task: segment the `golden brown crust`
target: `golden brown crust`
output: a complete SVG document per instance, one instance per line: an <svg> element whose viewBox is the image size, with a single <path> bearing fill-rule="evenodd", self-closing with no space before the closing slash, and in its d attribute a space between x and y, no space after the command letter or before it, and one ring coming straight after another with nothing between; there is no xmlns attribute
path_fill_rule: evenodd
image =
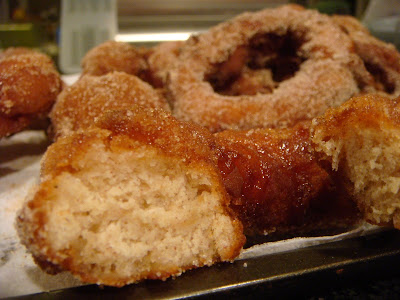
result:
<svg viewBox="0 0 400 300"><path fill-rule="evenodd" d="M97 120L92 125L103 129L107 131L107 138L101 137L105 140L110 139L121 139L121 143L126 143L125 148L130 148L129 144L138 141L145 144L152 145L160 149L165 154L181 157L185 161L190 162L202 160L214 163L216 158L210 155L210 144L212 140L212 136L210 132L203 128L194 124L181 122L177 120L164 110L158 109L149 109L136 105L131 105L129 110L119 109L109 110L99 115ZM54 176L63 171L66 166L72 171L73 167L72 156L76 162L80 152L83 153L85 149L83 148L91 144L90 140L98 138L99 132L88 131L87 133L75 134L73 139L62 139L56 144L51 145L54 149L46 153L46 157L42 164L42 173L44 177L47 174Z"/></svg>
<svg viewBox="0 0 400 300"><path fill-rule="evenodd" d="M193 120L216 132L224 128L274 127L287 126L323 113L327 107L338 105L350 95L360 92L359 88L382 90L370 75L358 80L365 70L353 52L352 43L324 16L293 5L252 14L245 14L202 35L191 38L187 44L162 44L151 53L143 54L133 51L131 69L122 69L127 65L123 55L115 62L109 51L133 50L126 45L107 43L94 50L95 63L90 63L92 53L85 58L86 72L100 76L85 75L62 93L51 115L56 137L62 136L46 152L41 168L41 183L18 216L18 230L23 242L33 254L36 262L50 273L67 269L84 281L119 286L144 279L163 279L180 274L186 270L224 260L233 260L239 253L244 242L242 221L247 234L282 233L329 229L349 226L360 220L353 199L368 221L382 225L391 224L400 229L398 192L400 185L399 172L400 118L399 99L393 100L371 95L353 99L315 119L311 125L307 122L285 129L254 129L246 131L228 130L213 135L204 127L175 119L169 112L165 100L147 84L128 73L134 73L162 88L168 81L168 70L172 69L170 92L175 98L175 115L184 120ZM118 157L139 152L138 161L149 154L148 168L159 159L171 170L186 175L194 170L201 175L196 197L211 190L201 179L211 180L213 192L217 194L222 215L228 218L232 228L230 240L216 256L181 265L152 262L151 268L127 274L115 274L115 265L105 272L94 272L95 263L80 260L85 243L82 235L69 247L58 249L49 234L54 228L51 219L63 218L71 210L63 208L62 194L59 189L67 178L97 192L90 181L86 182L83 173L106 178L105 190L119 193L111 188L127 179L111 181L108 176L127 168ZM301 40L300 75L278 74L271 71L256 70L244 65L250 54L259 55L254 49L248 50L249 43L256 48L266 42L275 41L277 45L288 43L287 34ZM25 125L26 119L10 109L7 117L0 116L0 135L7 135ZM87 216L98 210L78 211L67 227L67 231ZM84 193L73 205L84 206L93 195ZM349 22L348 32L368 34L363 28ZM364 153L384 153L381 160L363 159ZM168 189L166 184L151 200L161 201ZM102 220L107 213L113 216L113 208L86 219ZM382 49L383 64L392 64L396 70L396 62L390 60ZM239 74L231 86L225 86L231 74ZM219 88L218 102L214 103L216 93L209 88L211 84ZM299 63L297 57L289 58L288 68ZM97 234L98 223L89 228L89 234ZM284 18L283 29L275 24L276 18ZM316 82L303 93L310 77ZM203 51L216 39L218 47ZM260 28L274 35L258 36ZM137 181L144 182L145 190L150 185L140 175ZM359 43L357 50L364 59L365 52ZM9 52L0 61L18 56ZM143 57L149 58L150 72L146 68ZM103 173L102 164L113 166ZM129 191L130 200L140 193ZM102 55L107 56L106 64L101 66ZM174 70L178 54L182 60ZM62 208L55 213L54 202ZM162 56L163 48L172 57ZM115 196L106 193L106 202ZM129 212L126 224L133 220ZM102 162L96 158L106 153ZM129 173L128 181L137 175ZM120 221L119 215L111 223ZM112 72L114 67L122 72ZM189 97L182 101L182 94ZM361 172L367 176L360 179Z"/></svg>
<svg viewBox="0 0 400 300"><path fill-rule="evenodd" d="M320 152L323 159L330 161L332 169L336 171L345 183L347 189L353 196L365 219L374 224L383 225L389 225L400 229L400 217L398 209L400 202L399 196L400 148L400 99L393 100L381 95L369 94L352 98L340 107L328 110L324 115L314 120L312 128L312 137L316 150Z"/></svg>
<svg viewBox="0 0 400 300"><path fill-rule="evenodd" d="M369 31L355 18L351 16L333 16L332 18L352 40L354 42L356 53L360 56L369 72L368 76L364 76L362 79L363 83L360 85L364 92L378 92L391 97L396 97L400 95L400 54L394 45L385 42L378 39L371 35Z"/></svg>
<svg viewBox="0 0 400 300"><path fill-rule="evenodd" d="M0 60L1 75L1 92L0 113L7 116L13 116L21 114L30 114L44 112L50 107L61 88L61 83L59 75L55 69L54 64L48 56L33 51L28 54L11 55Z"/></svg>
<svg viewBox="0 0 400 300"><path fill-rule="evenodd" d="M84 57L81 62L83 75L101 76L115 71L129 74L137 76L157 89L161 95L165 94L164 88L167 82L167 73L174 65L179 55L180 49L184 42L178 41L160 43L152 48L139 48L127 43L112 41L107 41L91 49Z"/></svg>
<svg viewBox="0 0 400 300"><path fill-rule="evenodd" d="M231 207L239 216L248 234L283 233L305 233L317 230L342 229L349 227L359 221L356 208L350 197L343 193L332 171L326 170L324 165L318 160L309 136L309 123L305 123L289 129L258 129L246 131L226 131L216 134L217 147L219 156L219 165L226 188L231 197Z"/></svg>
<svg viewBox="0 0 400 300"><path fill-rule="evenodd" d="M116 138L119 136L127 136L131 139L159 148L163 153L182 158L185 162L190 163L198 161L205 161L211 164L215 164L215 157L210 150L210 146L213 142L211 133L206 129L195 124L179 121L163 110L156 109L148 110L138 106L134 106L127 112L123 110L114 111L110 111L106 113L97 121L96 126L109 130L111 134L110 138Z"/></svg>
<svg viewBox="0 0 400 300"><path fill-rule="evenodd" d="M396 127L400 125L400 114L399 99L391 100L384 96L377 94L370 94L354 97L347 101L339 107L327 110L325 114L313 120L313 130L315 135L317 131L321 130L321 133L329 134L323 137L325 141L331 138L339 139L345 139L353 131L358 127L363 129L368 128L379 130L380 129L384 130L392 127Z"/></svg>
<svg viewBox="0 0 400 300"><path fill-rule="evenodd" d="M254 13L245 13L229 21L216 26L205 33L191 37L181 49L180 61L170 73L170 82L168 88L174 102L174 115L181 119L194 121L214 131L225 129L247 129L257 127L281 127L290 126L301 120L309 119L324 112L326 108L338 105L360 91L354 78L354 73L367 73L359 57L355 54L351 40L336 26L330 18L315 11L302 9L297 6L288 5L273 9L268 9ZM273 71L277 87L267 94L232 96L218 94L219 89L232 79L246 65L252 69L269 68L281 70L284 63L288 73ZM248 54L236 55L241 46L248 50ZM227 72L228 76L220 75Z"/></svg>
<svg viewBox="0 0 400 300"><path fill-rule="evenodd" d="M165 99L155 90L148 84L135 76L121 72L114 72L99 76L85 75L72 85L65 89L59 96L50 114L53 128L52 127L54 138L65 135L77 130L84 129L94 124L94 122L100 115L108 110L123 109L128 109L134 105L139 105L150 108L162 108L169 112L169 107Z"/></svg>
<svg viewBox="0 0 400 300"><path fill-rule="evenodd" d="M23 129L32 122L39 118L44 118L53 104L62 87L60 76L55 67L51 59L46 55L24 48L13 48L3 52L0 58L0 119L2 120L1 129L1 136L7 136Z"/></svg>
<svg viewBox="0 0 400 300"><path fill-rule="evenodd" d="M135 47L127 43L112 41L107 41L90 50L83 58L81 62L82 68L82 74L86 74L96 76L104 75L114 71L124 72L128 74L135 75L142 78L147 69L147 63L145 57L146 51Z"/></svg>
<svg viewBox="0 0 400 300"><path fill-rule="evenodd" d="M145 279L165 279L171 276L177 276L186 270L221 261L231 261L239 254L245 241L242 225L229 209L229 199L224 188L216 163L217 159L212 148L212 135L206 130L198 126L177 121L163 110L141 108L134 106L132 110L109 111L98 120L98 127L93 127L84 132L62 137L50 146L43 159L40 185L22 209L17 221L20 238L36 258L40 265L51 271L68 270L85 282L119 286ZM79 213L69 215L64 206L73 198L72 194L63 199L63 180L74 177L66 189L75 189L85 181L85 174L90 174L86 189L93 189L95 176L112 180L112 173L121 173L121 168L136 170L141 162L147 162L146 155L149 159L142 175L129 171L126 177L116 183L121 190L123 181L132 182L124 188L143 185L143 190L133 194L129 191L126 201L115 203L113 209L102 210L102 201L85 214L85 207L102 195L96 190L92 190L93 196L89 194L76 200L79 207L74 207ZM161 186L156 199L151 195L148 203L136 208L144 212L134 216L135 209L130 212L129 206L145 200L150 183L155 186L161 183L145 176L149 169L168 173L164 185L177 175L195 182L199 190L191 191L195 199L180 196L189 183L170 181L175 185L176 193L172 198L163 196L172 186ZM89 256L82 260L84 248L98 249L104 240L105 232L114 229L114 223L120 223L121 231L117 234L130 230L136 234L125 234L122 245L107 245L119 253L111 258L96 251L90 251ZM79 236L64 248L57 245L65 243L65 239L58 240L50 237L60 222L68 222L60 227L67 235L77 226L83 226L78 230ZM135 253L145 246L150 247L145 256L139 259L132 253L132 259L123 249L135 245ZM124 157L137 157L133 164L120 165L117 160ZM184 241L176 232L187 232L186 228L192 228L194 234L186 236L192 240ZM160 244L167 248L161 252L171 251L167 258L157 259ZM178 214L173 210L178 202L190 206ZM185 249L185 253L172 250L186 243L194 249ZM169 231L170 227L162 228L167 220L179 227ZM168 167L163 171L151 166L160 162ZM178 220L186 214L190 216L183 227ZM106 154L113 159L101 162L97 159ZM82 225L76 222L88 219L92 225ZM153 220L154 216L165 209L159 220ZM149 228L134 228L139 224L148 224ZM205 235L198 237L201 227L205 228ZM182 255L182 264L172 263ZM153 238L142 235L144 231L152 233ZM115 201L110 193L106 202ZM98 234L98 238L90 241L92 234ZM210 249L202 247L203 243L210 244ZM104 230L95 230L98 226L106 226ZM151 239L151 246L145 245L145 241ZM122 214L115 222L113 215ZM211 196L211 207L202 203L210 201ZM111 224L104 222L108 218L112 218ZM96 157L90 156L94 148ZM78 218L71 223L68 218ZM157 229L162 239L158 241ZM111 260L110 264L103 263L107 259ZM127 262L118 266L120 260ZM112 167L103 169L103 164ZM101 258L92 260L92 255ZM109 191L111 187L107 186L104 191ZM169 203L164 209L163 202ZM214 242L211 236L218 237Z"/></svg>
<svg viewBox="0 0 400 300"><path fill-rule="evenodd" d="M0 115L0 138L9 136L15 133L19 132L28 127L31 123L32 122L30 117L23 116L15 117L7 117Z"/></svg>

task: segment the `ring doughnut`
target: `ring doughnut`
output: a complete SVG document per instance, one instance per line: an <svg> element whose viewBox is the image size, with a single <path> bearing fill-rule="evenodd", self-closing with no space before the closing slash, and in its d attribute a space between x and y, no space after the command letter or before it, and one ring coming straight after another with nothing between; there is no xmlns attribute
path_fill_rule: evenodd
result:
<svg viewBox="0 0 400 300"><path fill-rule="evenodd" d="M360 58L354 53L352 41L334 23L328 16L294 5L287 5L274 9L267 9L254 13L245 13L227 22L218 25L207 32L190 38L181 49L179 58L180 62L170 72L168 89L174 105L173 114L180 119L193 121L207 127L214 132L226 129L245 129L257 127L281 127L290 126L301 120L309 119L324 112L328 107L337 106L359 91L353 72L367 73ZM246 95L236 95L224 94L229 85L239 76L243 69L258 71L266 68L272 70L273 84L267 73L263 75L267 80L266 88L261 92L252 92ZM272 87L272 92L266 93Z"/></svg>
<svg viewBox="0 0 400 300"><path fill-rule="evenodd" d="M371 35L369 31L355 18L351 16L338 16L332 16L333 20L341 27L343 31L347 33L354 43L356 51L363 61L372 78L371 83L364 87L365 92L379 92L394 98L400 95L400 54L394 45L385 42L378 39Z"/></svg>

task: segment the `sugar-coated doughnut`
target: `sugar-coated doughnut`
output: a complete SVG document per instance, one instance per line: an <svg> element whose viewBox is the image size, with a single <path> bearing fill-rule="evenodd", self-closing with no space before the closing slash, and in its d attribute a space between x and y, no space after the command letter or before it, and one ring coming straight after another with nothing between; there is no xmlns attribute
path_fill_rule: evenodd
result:
<svg viewBox="0 0 400 300"><path fill-rule="evenodd" d="M354 198L365 219L374 224L394 227L400 229L400 139L400 99L392 99L386 96L370 94L354 97L339 107L330 109L323 115L313 120L312 129L312 138L315 149L323 155L322 159L329 161L332 169L339 173L346 183L346 188Z"/></svg>
<svg viewBox="0 0 400 300"><path fill-rule="evenodd" d="M147 59L149 71L149 77L151 77L151 82L153 86L160 88L164 87L167 83L168 73L173 67L178 60L179 56L180 50L184 43L183 41L173 41L169 42L163 42L153 47L150 51Z"/></svg>
<svg viewBox="0 0 400 300"><path fill-rule="evenodd" d="M123 72L141 77L144 76L147 69L147 64L145 56L147 49L136 47L127 43L110 40L100 44L86 53L81 62L82 70L82 74L94 75L95 76L103 75L115 71Z"/></svg>
<svg viewBox="0 0 400 300"><path fill-rule="evenodd" d="M178 64L169 73L169 83L167 87L174 105L173 114L180 119L193 121L215 131L226 129L248 129L256 127L286 127L306 119L310 119L324 112L328 107L337 106L360 91L355 75L368 74L361 60L356 54L351 39L326 15L294 5L287 5L272 9L267 9L253 13L245 13L231 20L220 24L201 34L193 36L181 47ZM263 85L261 81L249 82L242 73L251 72L259 73L264 69L271 70L272 76L266 72L257 75L267 82ZM245 91L240 85L250 86L250 92L242 95L235 94Z"/></svg>
<svg viewBox="0 0 400 300"><path fill-rule="evenodd" d="M123 72L112 72L101 76L83 75L77 82L63 90L58 97L56 103L50 112L50 116L52 124L52 134L54 138L87 128L94 124L95 120L108 110L123 109L128 109L134 105L139 105L150 108L161 108L169 112L169 107L165 99L151 86L137 77Z"/></svg>
<svg viewBox="0 0 400 300"><path fill-rule="evenodd" d="M378 92L394 98L400 95L400 54L394 45L390 44L378 39L370 34L370 32L355 18L351 16L341 16L337 15L332 17L335 22L347 33L354 43L357 54L360 56L369 72L371 79L366 76L365 80L369 81L362 86L364 92Z"/></svg>
<svg viewBox="0 0 400 300"><path fill-rule="evenodd" d="M172 276L178 276L187 270L224 261L232 261L240 252L245 241L242 226L229 208L229 198L224 188L217 166L217 159L210 145L211 134L203 128L176 120L163 110L149 110L132 108L131 110L106 112L98 121L99 128L93 128L61 138L49 147L42 162L42 181L25 204L17 220L18 231L22 241L32 253L40 266L51 272L66 270L85 282L119 286L146 279L165 279Z"/></svg>
<svg viewBox="0 0 400 300"><path fill-rule="evenodd" d="M55 101L62 88L62 82L59 74L53 62L49 56L26 48L12 48L6 50L0 54L0 137L8 136L21 130L40 119L46 118L48 112Z"/></svg>

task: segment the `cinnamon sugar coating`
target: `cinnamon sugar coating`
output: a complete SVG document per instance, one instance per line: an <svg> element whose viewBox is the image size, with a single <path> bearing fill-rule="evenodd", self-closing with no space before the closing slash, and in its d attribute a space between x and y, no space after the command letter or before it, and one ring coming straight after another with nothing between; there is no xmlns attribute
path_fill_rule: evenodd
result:
<svg viewBox="0 0 400 300"><path fill-rule="evenodd" d="M9 47L0 52L0 59L11 56L25 54L30 54L34 51L30 49L23 47Z"/></svg>
<svg viewBox="0 0 400 300"><path fill-rule="evenodd" d="M7 136L17 132L25 128L34 121L45 118L47 113L50 109L62 88L62 83L59 75L50 57L32 50L24 48L13 48L3 52L0 56L0 116L1 124L0 137Z"/></svg>
<svg viewBox="0 0 400 300"><path fill-rule="evenodd" d="M352 19L325 16L313 11L292 5L239 16L183 43L163 43L147 52L141 52L125 44L108 42L93 50L83 61L85 73L80 80L60 94L51 114L56 141L47 151L41 165L41 183L28 199L18 217L18 230L22 240L41 267L53 272L68 270L85 282L119 286L146 279L165 279L196 267L232 260L239 254L244 243L243 228L246 234L287 233L301 234L318 229L346 228L360 221L359 210L368 222L400 228L400 159L400 118L399 99L391 100L380 95L366 95L343 102L353 95L373 91L393 97L398 94L398 52L390 46L371 37L366 29ZM24 127L30 119L17 113L11 117L0 115L0 136ZM164 98L145 81L158 88L166 88L173 105L173 117Z"/></svg>
<svg viewBox="0 0 400 300"><path fill-rule="evenodd" d="M177 62L179 58L180 50L184 43L183 41L174 41L170 42L166 42L160 43L149 50L149 54L147 60L149 68L149 72L151 79L151 84L156 87L160 88L164 87L167 83L168 75L169 70L171 70Z"/></svg>
<svg viewBox="0 0 400 300"><path fill-rule="evenodd" d="M351 16L333 16L332 18L352 40L354 43L356 52L362 59L369 73L363 78L362 91L368 93L380 93L385 96L389 96L394 98L400 96L400 54L394 45L390 44L378 39L370 34L370 33L357 19Z"/></svg>
<svg viewBox="0 0 400 300"><path fill-rule="evenodd" d="M294 125L298 121L312 118L324 112L328 107L337 106L360 91L354 75L368 74L360 58L356 55L352 41L329 17L312 10L307 10L295 5L287 5L272 9L267 9L253 13L245 13L233 19L215 26L206 32L192 37L182 46L178 65L169 72L170 83L168 87L174 106L173 114L180 119L193 121L207 127L212 131L219 131L225 129L247 129L257 127L285 127ZM244 95L233 95L230 87L245 69L257 70L269 68L272 72L272 85L270 78L266 77L266 86Z"/></svg>
<svg viewBox="0 0 400 300"><path fill-rule="evenodd" d="M41 265L52 270L68 270L84 281L119 286L145 279L164 279L170 276L177 276L188 269L235 258L244 242L242 228L247 234L284 233L306 233L317 229L348 228L360 221L358 209L368 222L399 228L399 166L400 118L399 101L375 95L354 98L310 122L300 123L293 128L279 129L254 129L246 131L224 131L213 135L207 129L192 123L179 121L165 111L134 106L129 110L106 111L96 122L96 127L58 139L47 151L42 163L41 182L38 188L30 197L19 215L18 223L21 239Z"/></svg>
<svg viewBox="0 0 400 300"><path fill-rule="evenodd" d="M118 42L109 40L91 49L83 58L81 62L82 68L82 74L87 75L99 76L116 71L125 73L137 76L157 89L160 89L159 92L164 93L163 89L167 81L167 73L174 65L179 55L180 49L184 42L179 41L165 42L159 44L151 48L140 48L124 42Z"/></svg>
<svg viewBox="0 0 400 300"><path fill-rule="evenodd" d="M105 75L106 74L115 71L123 72L140 77L143 77L147 69L147 63L145 57L148 50L143 48L138 48L127 43L109 40L95 47L86 53L81 62L82 68L82 74L87 74L95 76Z"/></svg>
<svg viewBox="0 0 400 300"><path fill-rule="evenodd" d="M169 107L165 99L155 90L148 84L135 76L121 72L112 72L105 75L99 76L84 75L76 82L71 86L67 87L59 96L50 114L53 134L55 138L60 136L69 134L74 131L86 128L94 124L94 121L107 110L124 109L128 109L135 105L139 105L150 108L162 108L169 112Z"/></svg>
<svg viewBox="0 0 400 300"><path fill-rule="evenodd" d="M229 198L224 188L216 163L217 159L210 145L211 134L201 127L177 121L163 110L134 108L133 109L108 112L98 121L98 126L59 139L49 147L42 162L41 183L29 198L18 217L18 231L22 241L32 253L40 265L51 271L67 270L85 282L119 286L146 279L165 279L171 276L178 276L186 270L223 261L231 261L239 254L245 241L242 226L229 208Z"/></svg>

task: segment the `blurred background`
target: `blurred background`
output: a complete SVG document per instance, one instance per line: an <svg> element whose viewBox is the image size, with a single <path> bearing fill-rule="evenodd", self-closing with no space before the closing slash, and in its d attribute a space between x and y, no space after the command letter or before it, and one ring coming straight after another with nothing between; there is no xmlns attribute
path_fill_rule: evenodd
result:
<svg viewBox="0 0 400 300"><path fill-rule="evenodd" d="M341 0L332 1L314 0L293 1L273 0L248 0L244 1L234 0L122 0L0 0L0 49L19 46L36 48L52 56L64 73L70 73L79 71L79 62L82 56L91 48L107 39L114 39L131 43L140 46L151 46L158 42L170 40L185 40L190 34L203 31L244 11L253 11L289 3L296 3L329 14L348 14L356 17L363 21L374 34L383 39L400 46L400 0L359 0L355 1Z"/></svg>

